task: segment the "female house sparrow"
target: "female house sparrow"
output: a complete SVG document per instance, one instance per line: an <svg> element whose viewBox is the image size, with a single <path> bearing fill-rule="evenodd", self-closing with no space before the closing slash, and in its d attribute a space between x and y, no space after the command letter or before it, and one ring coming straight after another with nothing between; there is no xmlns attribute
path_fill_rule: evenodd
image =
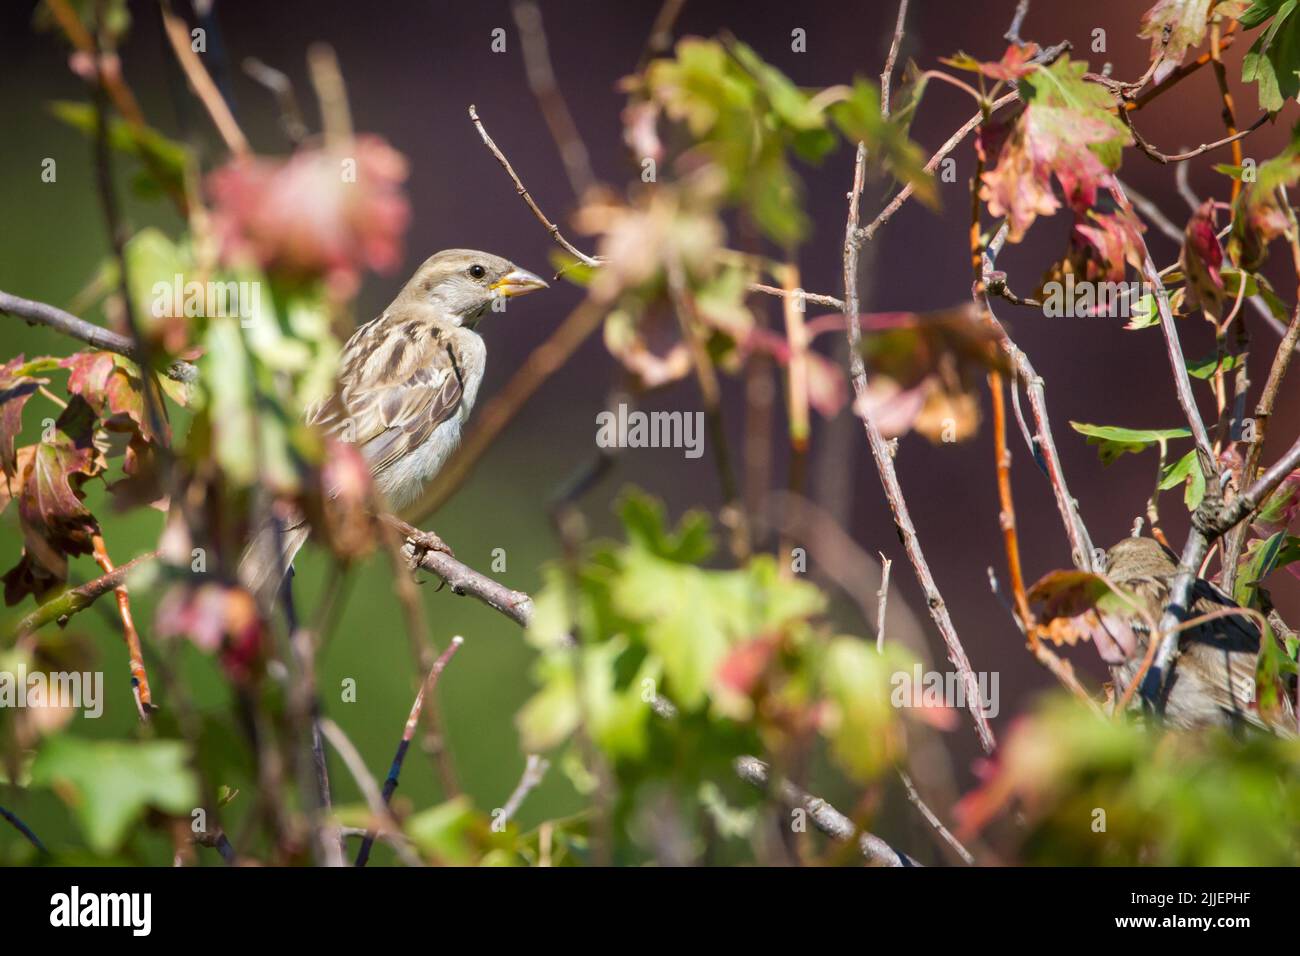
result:
<svg viewBox="0 0 1300 956"><path fill-rule="evenodd" d="M1182 632L1179 656L1165 688L1165 721L1184 730L1212 726L1228 727L1244 722L1288 736L1295 735L1295 723L1287 695L1281 694L1282 710L1270 719L1260 713L1256 704L1256 672L1261 635L1254 621L1241 613L1221 616ZM1106 573L1114 584L1144 605L1153 620L1158 621L1168 600L1170 584L1177 571L1177 559L1152 538L1132 537L1119 542L1107 552ZM1108 613L1101 624L1114 640L1113 652L1102 654L1112 665L1118 688L1127 688L1135 678L1147 653L1149 633L1147 623L1135 614L1120 620ZM1208 581L1198 578L1193 587L1190 618L1239 605Z"/></svg>
<svg viewBox="0 0 1300 956"><path fill-rule="evenodd" d="M498 256L472 250L454 249L439 252L426 260L379 317L359 327L343 348L336 389L329 397L306 410L306 421L359 446L387 503L397 510L413 501L454 450L473 407L485 369L486 347L474 326L497 302L548 287L546 281ZM300 518L261 530L240 559L239 576L244 585L269 604L274 597L284 573L309 533L308 525Z"/></svg>

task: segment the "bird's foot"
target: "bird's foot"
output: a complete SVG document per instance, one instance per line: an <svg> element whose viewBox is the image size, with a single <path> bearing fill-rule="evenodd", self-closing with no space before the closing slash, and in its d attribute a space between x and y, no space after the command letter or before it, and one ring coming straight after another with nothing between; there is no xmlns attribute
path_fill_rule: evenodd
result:
<svg viewBox="0 0 1300 956"><path fill-rule="evenodd" d="M432 532L421 531L409 535L402 549L403 556L407 559L409 568L413 574L422 566L425 556L431 552L445 553L450 557L454 557L454 552L438 535Z"/></svg>

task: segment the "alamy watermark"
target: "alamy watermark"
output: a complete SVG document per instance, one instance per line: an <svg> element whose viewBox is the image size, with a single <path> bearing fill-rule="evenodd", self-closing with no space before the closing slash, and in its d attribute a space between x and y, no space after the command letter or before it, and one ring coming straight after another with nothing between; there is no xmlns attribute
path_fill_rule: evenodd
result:
<svg viewBox="0 0 1300 956"><path fill-rule="evenodd" d="M171 282L159 281L152 286L151 312L156 319L174 316L215 318L220 317L238 317L244 327L250 326L260 311L260 281L184 281L183 275L176 273Z"/></svg>
<svg viewBox="0 0 1300 956"><path fill-rule="evenodd" d="M103 710L103 672L29 672L21 665L17 671L0 671L0 708L31 708L52 707L82 710L85 717L93 719L101 717Z"/></svg>
<svg viewBox="0 0 1300 956"><path fill-rule="evenodd" d="M1042 306L1045 317L1110 317L1131 318L1136 315L1149 313L1154 302L1152 286L1141 282L1112 282L1077 280L1073 273L1067 273L1063 282L1054 280L1044 284Z"/></svg>
<svg viewBox="0 0 1300 956"><path fill-rule="evenodd" d="M918 662L911 671L896 671L891 677L891 705L897 708L916 707L948 707L958 709L966 709L966 686L959 673L951 672L924 671ZM980 710L987 719L996 718L1000 710L999 689L999 672L978 672L977 677Z"/></svg>
<svg viewBox="0 0 1300 956"><path fill-rule="evenodd" d="M682 448L687 459L696 459L702 456L704 437L704 415L703 411L679 412L629 410L625 403L619 403L616 410L605 410L596 415L597 428L596 443L600 448Z"/></svg>

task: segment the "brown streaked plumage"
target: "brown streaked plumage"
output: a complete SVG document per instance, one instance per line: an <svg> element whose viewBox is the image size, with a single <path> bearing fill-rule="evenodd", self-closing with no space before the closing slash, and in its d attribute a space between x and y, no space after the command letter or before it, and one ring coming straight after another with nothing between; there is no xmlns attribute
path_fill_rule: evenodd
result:
<svg viewBox="0 0 1300 956"><path fill-rule="evenodd" d="M1171 725L1185 729L1246 723L1290 736L1295 735L1295 722L1285 693L1280 714L1267 720L1256 707L1256 668L1262 635L1252 619L1242 614L1230 614L1203 623L1182 633L1180 653L1166 687L1165 718ZM1154 621L1159 621L1169 597L1170 584L1177 571L1177 558L1152 538L1134 537L1119 541L1107 554L1107 576L1119 587L1142 603ZM1120 622L1107 617L1103 625L1129 654L1112 668L1119 694L1133 681L1146 655L1149 637L1147 624L1136 615ZM1238 606L1230 597L1208 581L1197 579L1192 592L1191 617Z"/></svg>
<svg viewBox="0 0 1300 956"><path fill-rule="evenodd" d="M486 346L474 327L490 311L502 308L507 299L548 286L542 279L497 256L473 250L454 249L441 251L425 261L381 315L358 328L343 349L335 392L306 410L306 421L358 446L369 463L378 486L391 508L401 509L415 499L458 444L463 426L472 411L485 368ZM306 537L306 525L297 520L280 537L283 554L277 554L275 529L264 529L246 551L240 566L240 580L263 599L272 600L282 575Z"/></svg>

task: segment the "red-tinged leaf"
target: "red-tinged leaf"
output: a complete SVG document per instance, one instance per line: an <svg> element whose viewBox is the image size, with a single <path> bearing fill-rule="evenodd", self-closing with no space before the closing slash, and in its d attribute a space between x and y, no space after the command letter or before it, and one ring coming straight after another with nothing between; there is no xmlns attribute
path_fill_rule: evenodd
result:
<svg viewBox="0 0 1300 956"><path fill-rule="evenodd" d="M1010 372L996 332L971 304L956 308L933 313L885 313L862 316L862 354L871 372L865 403L857 406L858 413L869 411L883 434L893 437L914 428L933 442L961 441L975 433L979 420L979 406L974 391L990 369Z"/></svg>
<svg viewBox="0 0 1300 956"><path fill-rule="evenodd" d="M1136 613L1123 598L1116 594L1101 576L1084 570L1052 571L1033 584L1026 594L1036 608L1035 614L1040 625L1037 637L1059 644L1074 644L1080 641L1092 641L1102 659L1114 665L1133 657L1137 647L1137 635L1131 625Z"/></svg>
<svg viewBox="0 0 1300 956"><path fill-rule="evenodd" d="M23 373L24 358L21 354L0 367L0 469L6 477L15 477L17 466L16 439L22 429L22 411L26 403L41 385L48 384L48 379L35 377Z"/></svg>
<svg viewBox="0 0 1300 956"><path fill-rule="evenodd" d="M81 396L97 414L103 427L111 431L137 432L147 441L154 441L144 390L144 382L137 365L111 351L83 351L70 356L61 363L69 372L68 389L71 394Z"/></svg>
<svg viewBox="0 0 1300 956"><path fill-rule="evenodd" d="M809 405L825 418L834 418L844 406L847 400L847 383L843 369L837 364L819 353L809 351L807 355L808 391Z"/></svg>
<svg viewBox="0 0 1300 956"><path fill-rule="evenodd" d="M1186 228L1181 260L1189 292L1189 306L1198 306L1217 320L1220 316L1225 295L1224 279L1221 272L1224 256L1217 234L1214 200L1206 200L1191 218Z"/></svg>
<svg viewBox="0 0 1300 956"><path fill-rule="evenodd" d="M755 690L775 652L780 640L779 635L753 639L734 646L718 665L716 677L722 686L737 693L748 696Z"/></svg>
<svg viewBox="0 0 1300 956"><path fill-rule="evenodd" d="M836 416L847 401L847 383L842 370L836 363L811 349L806 352L807 364L807 398L810 406L827 419ZM783 367L788 366L792 351L785 336L772 330L755 326L742 346L745 352L759 351L767 354ZM828 321L821 319L814 320L805 327L810 340L822 331L840 326L839 317L825 317Z"/></svg>
<svg viewBox="0 0 1300 956"><path fill-rule="evenodd" d="M999 148L993 151L1000 134L997 130L977 143L985 164L980 195L993 215L1008 217L1011 242L1019 242L1036 217L1053 213L1062 205L1052 191L1052 177L1058 180L1067 202L1078 212L1094 206L1100 188L1107 185L1112 170L1118 167L1123 146L1132 141L1129 132L1108 111L1111 105L1105 90L1084 80L1087 65L1064 57L1051 66L1025 74L1021 89L1028 102Z"/></svg>
<svg viewBox="0 0 1300 956"><path fill-rule="evenodd" d="M996 62L981 62L966 54L960 54L951 58L944 58L940 61L956 68L979 73L996 80L1012 82L1020 79L1037 68L1037 64L1031 62L1039 51L1037 44L1031 42L1023 45L1013 44L1009 46L1000 60Z"/></svg>
<svg viewBox="0 0 1300 956"><path fill-rule="evenodd" d="M1127 265L1140 272L1143 262L1145 246L1141 235L1145 228L1139 221L1124 212L1100 213L1088 209L1087 218L1077 218L1071 238L1072 250L1077 254L1070 257L1076 274L1087 280L1101 280L1111 282L1123 282Z"/></svg>
<svg viewBox="0 0 1300 956"><path fill-rule="evenodd" d="M223 261L236 266L251 256L263 269L290 277L326 276L337 295L354 292L362 270L392 271L401 263L401 242L411 214L401 186L407 175L407 160L378 136L363 135L350 142L346 153L317 148L301 148L287 160L253 157L237 158L208 176L207 185L213 199L213 228L221 240Z"/></svg>
<svg viewBox="0 0 1300 956"><path fill-rule="evenodd" d="M26 473L35 454L36 446L26 446L16 450L16 465L12 475L0 473L0 514L4 513L10 502L20 494L22 486L26 479Z"/></svg>
<svg viewBox="0 0 1300 956"><path fill-rule="evenodd" d="M1163 49L1165 55L1152 78L1157 84L1182 63L1188 50L1197 46L1204 40L1210 12L1217 0L1159 0L1142 17L1138 36L1152 39L1151 60L1155 61ZM1169 30L1168 47L1164 46L1163 36L1165 29Z"/></svg>
<svg viewBox="0 0 1300 956"><path fill-rule="evenodd" d="M184 637L206 652L218 654L228 678L236 684L246 683L260 672L267 641L266 629L253 596L241 588L210 582L196 586L185 584L174 585L160 600L156 616L156 631L159 637Z"/></svg>
<svg viewBox="0 0 1300 956"><path fill-rule="evenodd" d="M1264 501L1251 524L1251 531L1262 537L1267 537L1290 528L1300 514L1300 470L1289 473L1278 486Z"/></svg>
<svg viewBox="0 0 1300 956"><path fill-rule="evenodd" d="M84 400L76 396L57 420L53 437L35 446L21 486L18 511L24 542L23 554L18 565L5 576L5 602L12 605L29 593L41 597L67 579L67 556L92 553L92 536L99 531L97 521L82 503L84 482L102 472L103 460L93 442L94 414Z"/></svg>

